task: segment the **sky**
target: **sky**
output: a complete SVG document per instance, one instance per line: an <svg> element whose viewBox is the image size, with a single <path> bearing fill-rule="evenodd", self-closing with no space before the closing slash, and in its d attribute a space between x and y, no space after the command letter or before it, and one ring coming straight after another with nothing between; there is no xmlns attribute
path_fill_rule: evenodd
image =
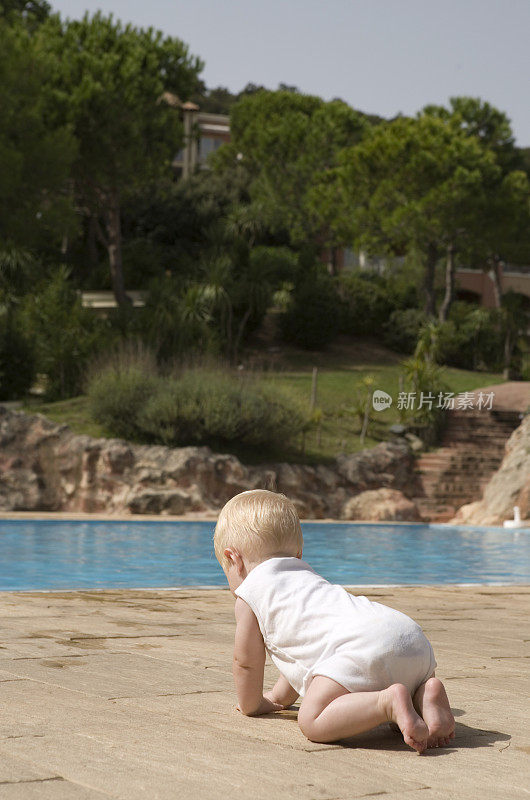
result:
<svg viewBox="0 0 530 800"><path fill-rule="evenodd" d="M530 148L530 0L224 0L48 0L63 18L80 19L86 11L100 11L140 27L152 27L185 41L191 54L199 56L206 65L201 76L209 88L224 86L236 93L249 82L275 89L282 82L328 100L338 96L358 110L390 118L400 112L411 116L429 103L446 105L451 96L467 95L481 98L505 112L511 121L517 145Z"/></svg>

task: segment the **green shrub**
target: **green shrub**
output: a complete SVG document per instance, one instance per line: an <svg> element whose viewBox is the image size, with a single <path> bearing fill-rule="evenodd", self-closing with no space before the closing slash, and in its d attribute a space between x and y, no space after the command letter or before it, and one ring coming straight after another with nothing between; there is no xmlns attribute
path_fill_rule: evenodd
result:
<svg viewBox="0 0 530 800"><path fill-rule="evenodd" d="M151 397L139 415L139 426L150 440L173 446L196 445L207 444L214 447L233 445L250 448L261 447L272 447L282 444L300 433L305 423L304 416L293 402L276 388L253 378L232 377L226 373L193 369L183 373L178 379L168 379L162 382L158 392Z"/></svg>
<svg viewBox="0 0 530 800"><path fill-rule="evenodd" d="M138 423L138 416L150 397L158 392L160 384L154 355L140 343L132 342L124 342L108 355L94 360L89 368L86 381L86 388L89 401L89 408L92 418L101 424L112 434L126 439L141 440L144 433Z"/></svg>
<svg viewBox="0 0 530 800"><path fill-rule="evenodd" d="M167 361L191 352L210 352L216 349L215 334L208 326L210 319L210 307L200 284L187 284L180 279L167 275L151 282L146 300L146 304L139 317L143 337L155 351L160 361Z"/></svg>
<svg viewBox="0 0 530 800"><path fill-rule="evenodd" d="M435 361L427 358L420 351L418 346L414 355L402 362L404 377L404 389L406 393L412 392L415 396L413 409L399 408L400 422L411 425L424 441L430 445L434 444L438 440L444 425L446 412L443 408L438 406L438 395L448 392L449 387L445 381L445 372ZM419 408L422 392L425 399L429 398L433 401L431 407L427 401Z"/></svg>
<svg viewBox="0 0 530 800"><path fill-rule="evenodd" d="M114 372L110 370L93 377L90 382L88 394L90 411L94 419L101 424L112 434L127 439L137 440L143 438L143 431L138 422L139 414L144 406L158 389L158 380L139 371L132 369L126 372Z"/></svg>
<svg viewBox="0 0 530 800"><path fill-rule="evenodd" d="M444 364L464 369L476 370L480 368L495 371L502 369L503 349L503 341L502 326L498 318L498 311L478 307L462 302L455 302L452 307L449 318L446 322L439 326L439 361Z"/></svg>
<svg viewBox="0 0 530 800"><path fill-rule="evenodd" d="M395 308L395 304L385 285L384 280L370 275L364 275L357 273L344 273L340 278L340 294L344 304L344 310L342 328L345 333L356 335L378 335L381 328Z"/></svg>
<svg viewBox="0 0 530 800"><path fill-rule="evenodd" d="M93 370L89 380L88 392L92 417L114 435L142 442L162 444L169 446L208 445L215 448L229 446L267 449L285 443L300 433L306 422L305 416L291 399L273 385L251 376L234 376L220 370L190 368L177 377L155 375L152 370L130 364L126 367L118 368L115 363Z"/></svg>
<svg viewBox="0 0 530 800"><path fill-rule="evenodd" d="M423 311L413 308L392 311L388 321L382 326L384 343L390 348L398 352L409 354L414 351L421 329L428 322L427 317Z"/></svg>
<svg viewBox="0 0 530 800"><path fill-rule="evenodd" d="M282 315L281 324L282 337L286 341L308 349L318 349L324 347L334 339L339 331L342 311L342 303L336 289L334 280L326 274L309 275L304 282L296 286L289 306L286 312Z"/></svg>
<svg viewBox="0 0 530 800"><path fill-rule="evenodd" d="M35 354L33 345L25 335L21 332L16 324L4 318L0 322L0 400L12 400L22 398L31 387L35 378Z"/></svg>
<svg viewBox="0 0 530 800"><path fill-rule="evenodd" d="M74 396L80 392L88 359L102 346L106 339L108 327L105 321L97 318L91 310L83 308L81 298L71 283L69 270L61 266L34 295L25 297L22 314L24 329L35 342L37 372L45 374L47 378L46 394L49 399L60 399Z"/></svg>

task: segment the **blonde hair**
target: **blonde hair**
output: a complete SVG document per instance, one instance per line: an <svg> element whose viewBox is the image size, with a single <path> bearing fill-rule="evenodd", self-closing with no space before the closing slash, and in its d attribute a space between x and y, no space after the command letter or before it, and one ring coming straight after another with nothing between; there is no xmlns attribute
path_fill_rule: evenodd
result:
<svg viewBox="0 0 530 800"><path fill-rule="evenodd" d="M285 495L259 489L242 492L227 502L220 513L214 533L214 544L215 554L222 567L227 566L227 560L223 554L226 547L235 547L251 560L268 557L278 553L285 553L296 555L303 547L303 538L299 517L293 504Z"/></svg>

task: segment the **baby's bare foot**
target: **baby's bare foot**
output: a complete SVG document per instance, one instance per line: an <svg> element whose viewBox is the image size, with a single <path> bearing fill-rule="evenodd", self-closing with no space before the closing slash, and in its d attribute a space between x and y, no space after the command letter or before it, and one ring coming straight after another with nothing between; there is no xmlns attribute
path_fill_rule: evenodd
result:
<svg viewBox="0 0 530 800"><path fill-rule="evenodd" d="M429 732L428 727L414 709L409 691L403 684L394 684L381 692L382 699L388 716L388 720L397 724L403 736L405 742L420 754L426 749Z"/></svg>
<svg viewBox="0 0 530 800"><path fill-rule="evenodd" d="M439 747L448 745L455 735L455 722L443 683L437 678L433 677L426 681L421 706L422 716L429 729L428 747Z"/></svg>

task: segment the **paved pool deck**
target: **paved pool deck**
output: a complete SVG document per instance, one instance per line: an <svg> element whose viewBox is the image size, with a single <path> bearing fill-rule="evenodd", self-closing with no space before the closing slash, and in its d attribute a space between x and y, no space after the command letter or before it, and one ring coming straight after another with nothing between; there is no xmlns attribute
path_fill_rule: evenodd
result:
<svg viewBox="0 0 530 800"><path fill-rule="evenodd" d="M129 800L217 800L230 797L320 800L379 797L385 800L451 798L518 800L530 795L529 656L530 587L464 587L364 588L358 592L404 611L421 623L434 646L439 666L437 672L446 685L457 722L454 746L417 756L386 726L340 743L325 745L307 742L296 724L296 708L260 718L246 718L236 711L231 672L234 600L227 590L25 592L0 592L0 800L95 800L102 797ZM275 681L275 667L266 665L266 684Z"/></svg>

